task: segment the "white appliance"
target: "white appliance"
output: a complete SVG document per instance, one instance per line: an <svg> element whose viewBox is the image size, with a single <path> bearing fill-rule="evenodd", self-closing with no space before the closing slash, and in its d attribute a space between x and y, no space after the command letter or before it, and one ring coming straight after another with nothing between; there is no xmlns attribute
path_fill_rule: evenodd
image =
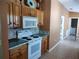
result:
<svg viewBox="0 0 79 59"><path fill-rule="evenodd" d="M41 39L43 38L38 37L40 38L33 38L34 41L29 42L28 45L28 59L38 59L41 55Z"/></svg>
<svg viewBox="0 0 79 59"><path fill-rule="evenodd" d="M27 16L23 16L23 24L22 22L23 26L21 27L26 28L31 28L38 27L38 18L36 17Z"/></svg>

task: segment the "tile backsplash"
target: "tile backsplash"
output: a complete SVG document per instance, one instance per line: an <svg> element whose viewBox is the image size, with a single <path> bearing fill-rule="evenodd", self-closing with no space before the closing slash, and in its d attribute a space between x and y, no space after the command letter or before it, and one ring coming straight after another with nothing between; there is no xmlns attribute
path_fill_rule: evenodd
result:
<svg viewBox="0 0 79 59"><path fill-rule="evenodd" d="M18 32L18 37L29 36L30 35L39 33L39 28L28 28L30 29L25 29L21 30L23 29L19 29L17 30ZM15 38L16 38L16 33L16 29L8 29L8 39ZM28 34L28 32L29 32L29 33Z"/></svg>
<svg viewBox="0 0 79 59"><path fill-rule="evenodd" d="M16 38L16 30L14 29L8 29L8 39L15 38Z"/></svg>
<svg viewBox="0 0 79 59"><path fill-rule="evenodd" d="M28 36L39 33L39 29L37 28L28 28L30 29L26 29L19 31L18 32L18 38L19 38L23 37Z"/></svg>

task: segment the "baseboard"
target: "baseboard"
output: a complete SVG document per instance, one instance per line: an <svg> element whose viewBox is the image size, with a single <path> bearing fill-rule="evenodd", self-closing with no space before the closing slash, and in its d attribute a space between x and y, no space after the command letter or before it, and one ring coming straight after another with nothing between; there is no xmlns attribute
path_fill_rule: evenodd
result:
<svg viewBox="0 0 79 59"><path fill-rule="evenodd" d="M60 41L50 49L49 50L48 52L50 52L56 48L56 46L62 41Z"/></svg>

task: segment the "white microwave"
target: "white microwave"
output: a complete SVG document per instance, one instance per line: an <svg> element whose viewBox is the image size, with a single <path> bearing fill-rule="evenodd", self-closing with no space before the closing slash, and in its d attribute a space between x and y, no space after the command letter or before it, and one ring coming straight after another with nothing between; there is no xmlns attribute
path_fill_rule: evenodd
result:
<svg viewBox="0 0 79 59"><path fill-rule="evenodd" d="M24 28L31 28L38 27L38 18L36 17L27 16L23 16L23 19L22 23L23 21L22 26Z"/></svg>

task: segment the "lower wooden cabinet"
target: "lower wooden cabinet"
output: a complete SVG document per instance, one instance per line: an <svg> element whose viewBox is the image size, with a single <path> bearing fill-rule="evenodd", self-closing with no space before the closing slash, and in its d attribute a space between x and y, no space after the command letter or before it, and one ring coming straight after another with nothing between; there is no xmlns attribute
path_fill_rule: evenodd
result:
<svg viewBox="0 0 79 59"><path fill-rule="evenodd" d="M14 53L16 54L10 55L10 58L8 59L19 59L19 53Z"/></svg>
<svg viewBox="0 0 79 59"><path fill-rule="evenodd" d="M27 55L28 57L28 53L27 48L28 50L27 45L21 45L23 46L12 49L9 51L10 55L9 54L9 59L28 59Z"/></svg>
<svg viewBox="0 0 79 59"><path fill-rule="evenodd" d="M43 37L41 46L42 50L41 48L41 53L42 55L48 51L48 36L44 36L46 37Z"/></svg>

